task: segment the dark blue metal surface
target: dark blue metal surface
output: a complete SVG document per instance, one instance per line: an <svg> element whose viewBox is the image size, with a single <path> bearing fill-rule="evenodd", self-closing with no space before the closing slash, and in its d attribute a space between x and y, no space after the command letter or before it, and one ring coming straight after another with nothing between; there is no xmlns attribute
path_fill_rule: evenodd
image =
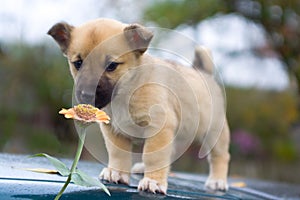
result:
<svg viewBox="0 0 300 200"><path fill-rule="evenodd" d="M97 188L89 188L77 186L73 184L70 184L61 199L67 199L71 200L80 199L87 199L91 200L96 199L155 199L163 199L167 200L176 199L230 199L234 200L243 199L282 199L277 196L254 190L248 187L244 188L235 188L231 187L227 193L217 192L219 193L211 193L207 192L203 189L204 183L206 177L193 174L177 173L172 173L172 175L169 179L169 185L168 194L165 196L157 194L152 194L145 192L139 192L137 189L137 185L142 176L138 175L132 175L130 186L111 184L106 184L111 192L111 197L107 196L104 192ZM37 173L25 170L27 168L39 168L54 169L45 158L29 158L25 156L16 155L0 154L0 199L11 200L44 200L53 199L62 186L66 178L56 175ZM92 176L96 177L103 167L101 164L90 162L80 162L78 168ZM71 165L71 160L63 160L67 165ZM287 197L293 199L297 199L297 197ZM264 182L257 182L261 184Z"/></svg>

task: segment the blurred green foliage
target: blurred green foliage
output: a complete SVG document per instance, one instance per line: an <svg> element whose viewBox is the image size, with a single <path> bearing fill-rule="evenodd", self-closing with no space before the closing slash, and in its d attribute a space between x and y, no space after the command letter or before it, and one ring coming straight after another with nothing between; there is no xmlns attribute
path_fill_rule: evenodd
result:
<svg viewBox="0 0 300 200"><path fill-rule="evenodd" d="M260 56L267 56L271 51L275 51L286 65L286 68L289 73L295 77L298 87L298 93L300 96L300 22L300 0L213 0L184 0L180 1L174 0L157 0L145 10L144 17L145 21L151 21L165 28L175 28L182 24L191 25L195 28L200 21L216 16L220 16L232 13L240 15L253 22L262 26L266 32L268 43L263 46L252 49L252 51ZM297 103L300 109L300 99Z"/></svg>
<svg viewBox="0 0 300 200"><path fill-rule="evenodd" d="M293 140L291 133L294 124L296 124L299 116L299 112L297 109L297 95L291 91L284 91L280 92L274 91L265 91L253 89L226 88L227 102L227 113L229 122L233 136L241 130L248 132L258 139L259 144L256 144L257 148L252 150L255 154L253 159L273 159L284 162L294 161L299 158L296 148L297 142ZM244 156L238 148L237 151L231 151L236 156ZM235 141L233 140L231 145L235 146Z"/></svg>
<svg viewBox="0 0 300 200"><path fill-rule="evenodd" d="M182 24L186 24L194 26L195 25L205 18L223 10L225 7L224 1L220 0L192 0L180 1L173 0L169 1L160 1L153 4L145 11L144 16L144 21L153 21L165 28L173 29Z"/></svg>
<svg viewBox="0 0 300 200"><path fill-rule="evenodd" d="M35 153L42 150L52 153L57 153L69 151L66 145L74 140L74 133L72 123L64 121L58 114L59 108L71 106L72 92L72 80L69 74L66 61L58 52L51 49L45 45L37 45L33 46L22 44L6 44L2 50L0 64L0 78L1 82L0 87L0 119L0 150L18 153ZM65 141L65 143L61 143L57 140Z"/></svg>

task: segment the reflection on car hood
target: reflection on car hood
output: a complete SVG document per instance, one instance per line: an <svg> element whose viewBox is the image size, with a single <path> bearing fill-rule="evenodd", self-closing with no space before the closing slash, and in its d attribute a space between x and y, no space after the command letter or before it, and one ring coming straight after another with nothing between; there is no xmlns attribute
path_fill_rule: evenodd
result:
<svg viewBox="0 0 300 200"><path fill-rule="evenodd" d="M166 200L175 199L229 199L233 200L238 199L280 199L280 198L267 193L252 189L248 186L239 188L235 187L231 187L227 193L219 192L212 193L204 191L204 182L207 177L199 175L184 173L172 172L168 180L169 184L168 193L166 196L137 191L137 184L143 175L131 175L131 184L128 186L120 184L106 184L111 193L111 198L98 188L90 188L82 187L70 184L61 199L111 199L162 199ZM61 188L66 178L58 175L39 173L26 170L28 168L37 168L54 169L45 158L28 158L27 156L4 154L0 154L0 199L13 200L20 200L24 199L41 200L53 199ZM87 162L81 161L78 166L79 169L96 178L104 166L95 162ZM70 167L72 160L62 160ZM232 183L236 181L248 181L244 180L229 179L229 182ZM257 183L263 184L257 180Z"/></svg>

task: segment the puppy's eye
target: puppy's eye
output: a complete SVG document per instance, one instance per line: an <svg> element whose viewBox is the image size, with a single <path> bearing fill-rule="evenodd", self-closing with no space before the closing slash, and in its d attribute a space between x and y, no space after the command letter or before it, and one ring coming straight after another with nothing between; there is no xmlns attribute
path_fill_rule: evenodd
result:
<svg viewBox="0 0 300 200"><path fill-rule="evenodd" d="M111 72L115 70L118 66L120 63L115 62L111 62L106 68L105 70L109 72Z"/></svg>
<svg viewBox="0 0 300 200"><path fill-rule="evenodd" d="M73 63L74 67L78 70L80 69L83 61L80 59L74 62Z"/></svg>

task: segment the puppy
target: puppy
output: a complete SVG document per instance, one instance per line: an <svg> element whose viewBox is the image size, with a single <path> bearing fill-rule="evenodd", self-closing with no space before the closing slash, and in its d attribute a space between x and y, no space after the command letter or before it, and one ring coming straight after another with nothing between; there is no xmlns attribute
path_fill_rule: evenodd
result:
<svg viewBox="0 0 300 200"><path fill-rule="evenodd" d="M167 179L171 162L178 158L182 152L174 155L175 150L184 152L185 148L180 149L184 144L189 145L195 137L202 142L200 153L201 158L207 155L210 168L209 176L206 182L206 188L214 190L228 190L227 179L229 156L229 130L226 119L222 91L212 77L212 64L206 51L202 49L196 51L194 68L181 66L175 63L152 57L145 53L154 34L146 28L136 24L129 25L110 19L97 19L77 27L64 23L57 23L48 32L55 40L68 60L70 70L75 82L75 95L78 103L90 103L103 110L111 117L111 124L100 124L108 153L108 166L100 173L100 178L111 182L128 184L133 155L132 146L135 141L142 141L144 145L142 154L144 177L139 183L138 188L140 190L166 194L168 185Z"/></svg>

